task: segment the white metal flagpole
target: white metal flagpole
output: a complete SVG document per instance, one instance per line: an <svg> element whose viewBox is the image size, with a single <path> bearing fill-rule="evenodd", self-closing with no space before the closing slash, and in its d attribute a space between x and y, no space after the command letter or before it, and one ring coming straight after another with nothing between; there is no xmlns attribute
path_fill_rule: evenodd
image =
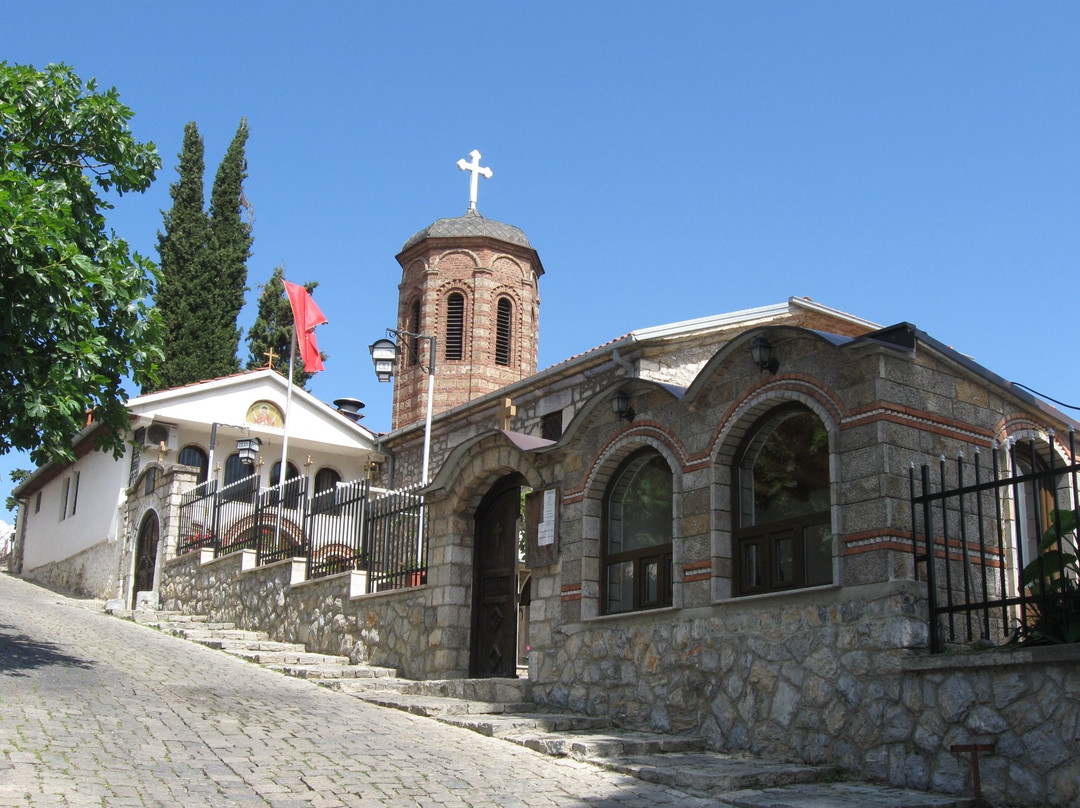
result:
<svg viewBox="0 0 1080 808"><path fill-rule="evenodd" d="M287 394L283 428L283 444L278 483L279 487L284 484L287 465L287 455L289 418L293 386L293 377L296 347L297 342L294 323L292 339L290 345L290 355L287 379Z"/></svg>
<svg viewBox="0 0 1080 808"><path fill-rule="evenodd" d="M283 440L281 460L279 466L277 505L277 517L275 521L275 548L280 547L281 511L284 500L284 492L283 487L286 479L287 461L288 435L293 384L293 376L297 339L295 321L290 346L290 355L287 380L287 393L283 427Z"/></svg>

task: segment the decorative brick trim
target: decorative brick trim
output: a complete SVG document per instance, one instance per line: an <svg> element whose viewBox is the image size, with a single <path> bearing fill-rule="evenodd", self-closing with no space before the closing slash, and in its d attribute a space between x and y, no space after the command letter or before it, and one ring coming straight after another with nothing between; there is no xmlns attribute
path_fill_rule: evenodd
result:
<svg viewBox="0 0 1080 808"><path fill-rule="evenodd" d="M705 560L687 563L683 565L683 582L691 582L711 579L712 575L712 562L709 560Z"/></svg>
<svg viewBox="0 0 1080 808"><path fill-rule="evenodd" d="M566 602L580 600L582 599L582 587L580 583L576 584L564 585L561 588L561 601Z"/></svg>
<svg viewBox="0 0 1080 808"><path fill-rule="evenodd" d="M708 442L706 452L710 463L719 462L723 448L718 450L722 436L728 455L733 454L739 441L757 418L749 416L756 407L763 404L775 406L792 401L801 403L813 409L811 402L826 411L834 423L839 424L845 416L846 408L837 394L823 385L815 378L804 374L782 374L762 381L746 390L742 396L731 404L719 420Z"/></svg>
<svg viewBox="0 0 1080 808"><path fill-rule="evenodd" d="M840 429L845 430L882 422L891 422L939 435L971 443L988 449L993 444L993 435L990 431L975 428L956 420L943 418L928 412L898 405L871 405L854 411L840 423Z"/></svg>

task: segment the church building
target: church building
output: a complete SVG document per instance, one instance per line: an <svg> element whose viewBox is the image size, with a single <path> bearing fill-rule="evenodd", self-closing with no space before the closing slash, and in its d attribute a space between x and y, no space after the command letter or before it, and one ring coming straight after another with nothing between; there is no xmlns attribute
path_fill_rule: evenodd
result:
<svg viewBox="0 0 1080 808"><path fill-rule="evenodd" d="M1075 804L1080 646L1014 649L1006 640L1030 633L1036 615L1015 599L966 619L955 605L1019 594L1031 585L1025 573L1057 511L1078 507L1072 419L906 321L884 326L803 297L687 321L641 328L538 372L540 255L520 228L482 217L477 207L478 178L492 176L475 151L457 165L471 174L470 204L463 216L439 219L403 242L395 343L371 346L378 373L394 380L392 429L386 435L341 437L339 472L360 472L345 454L361 460L381 489L420 491L423 517L403 544L413 557L406 576L373 588L372 544L354 560L359 567L305 582L284 562L255 570L231 558L165 557L158 587L165 608L197 611L318 650L397 669L408 679L526 676L539 706L606 717L625 728L701 735L710 748L835 767L893 785L956 792L967 786L951 749L958 744L997 744L983 771L983 790L998 804ZM30 479L22 490L31 500L44 481ZM394 516L385 536L408 521ZM274 588L278 597L243 597Z"/></svg>

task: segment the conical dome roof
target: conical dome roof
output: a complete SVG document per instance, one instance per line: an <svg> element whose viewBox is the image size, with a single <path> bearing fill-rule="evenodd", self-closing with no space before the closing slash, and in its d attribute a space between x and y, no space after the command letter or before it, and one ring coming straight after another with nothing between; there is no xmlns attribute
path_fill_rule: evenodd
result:
<svg viewBox="0 0 1080 808"><path fill-rule="evenodd" d="M406 241L400 252L404 252L418 243L428 238L479 237L487 237L532 249L528 239L522 230L514 226L485 218L474 208L471 208L463 216L455 218L442 218L416 233Z"/></svg>

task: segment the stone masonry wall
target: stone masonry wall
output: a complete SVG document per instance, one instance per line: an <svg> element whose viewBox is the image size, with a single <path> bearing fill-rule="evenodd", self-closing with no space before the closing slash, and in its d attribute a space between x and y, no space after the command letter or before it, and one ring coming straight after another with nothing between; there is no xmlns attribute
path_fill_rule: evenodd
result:
<svg viewBox="0 0 1080 808"><path fill-rule="evenodd" d="M192 553L167 561L162 581L160 599L163 608L191 614L207 614L213 621L234 622L240 628L266 630L275 641L303 643L312 652L349 656L354 661L398 669L406 678L426 678L428 639L433 631L425 604L426 590L419 588L356 596L351 595L351 572L308 582L296 582L298 563L290 560L245 570L244 553L233 553L202 564L199 553Z"/></svg>
<svg viewBox="0 0 1080 808"><path fill-rule="evenodd" d="M970 760L949 750L955 744L998 742L996 752L980 759L983 792L995 806L1080 806L1080 648L990 652L964 657L925 657L926 625L919 586L912 581L893 584L801 593L772 600L738 600L708 608L595 619L585 625L557 628L548 652L532 652L530 671L536 699L547 706L612 717L623 726L669 732L701 732L712 748L817 764L835 764L862 777L906 787L971 794Z"/></svg>

